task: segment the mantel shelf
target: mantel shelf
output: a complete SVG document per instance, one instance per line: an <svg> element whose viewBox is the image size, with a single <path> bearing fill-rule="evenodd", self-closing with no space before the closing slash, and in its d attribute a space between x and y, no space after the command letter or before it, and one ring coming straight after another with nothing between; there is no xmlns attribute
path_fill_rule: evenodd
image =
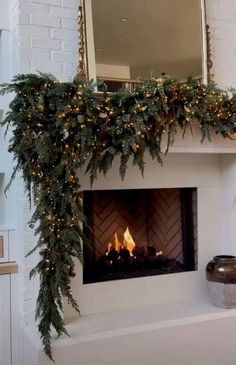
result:
<svg viewBox="0 0 236 365"><path fill-rule="evenodd" d="M192 128L192 134L189 128L183 138L183 130L179 129L174 142L173 146L170 146L169 153L213 153L221 154L230 153L236 153L236 140L235 136L232 136L232 139L228 138L224 138L220 135L213 135L211 141L206 140L201 144L201 136L198 125L194 125ZM165 152L167 141L167 136L164 135L163 139L162 148L163 152Z"/></svg>

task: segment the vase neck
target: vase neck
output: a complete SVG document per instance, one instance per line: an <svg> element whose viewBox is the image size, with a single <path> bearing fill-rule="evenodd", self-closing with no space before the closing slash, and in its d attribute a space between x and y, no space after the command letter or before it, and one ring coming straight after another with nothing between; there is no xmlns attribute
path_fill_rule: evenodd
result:
<svg viewBox="0 0 236 365"><path fill-rule="evenodd" d="M214 256L214 260L220 262L229 262L234 261L236 260L236 256L230 255L216 255L218 256Z"/></svg>

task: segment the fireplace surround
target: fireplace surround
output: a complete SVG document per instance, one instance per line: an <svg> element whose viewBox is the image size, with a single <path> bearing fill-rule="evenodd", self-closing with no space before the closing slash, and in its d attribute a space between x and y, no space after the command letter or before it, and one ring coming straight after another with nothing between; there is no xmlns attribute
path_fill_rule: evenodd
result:
<svg viewBox="0 0 236 365"><path fill-rule="evenodd" d="M115 280L86 284L84 282L82 265L78 264L77 271L78 275L73 281L71 288L78 301L82 315L149 305L161 305L165 303L185 300L194 300L206 297L205 272L205 267L210 258L220 251L220 228L221 214L220 209L222 190L221 183L222 179L221 172L221 156L217 153L193 153L185 154L179 149L181 153L171 153L164 157L163 167L147 156L144 177L139 172L130 162L124 182L119 176L119 161L115 161L106 177L100 176L91 189L89 179L83 171L79 171L81 178L81 190L86 191L123 190L140 189L197 188L197 234L198 248L196 257L197 263L197 270L161 275L147 276L122 280ZM65 318L73 318L75 314L69 306L65 306ZM189 147L186 144L185 149Z"/></svg>

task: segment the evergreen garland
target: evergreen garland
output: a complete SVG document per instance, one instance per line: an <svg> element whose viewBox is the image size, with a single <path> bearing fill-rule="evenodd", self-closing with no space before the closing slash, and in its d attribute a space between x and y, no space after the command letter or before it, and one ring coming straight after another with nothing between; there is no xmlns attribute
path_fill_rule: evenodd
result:
<svg viewBox="0 0 236 365"><path fill-rule="evenodd" d="M215 84L204 85L190 78L185 84L170 78L149 79L132 91L120 91L114 94L102 93L94 93L95 84L76 77L72 83L60 83L52 75L38 74L28 74L15 76L10 84L1 85L1 94L14 92L15 94L6 117L2 124L12 128L12 136L10 141L9 150L14 156L16 163L9 186L18 171L22 172L26 188L30 202L32 197L35 209L30 224L31 228L36 224L35 233L38 238L37 244L29 254L39 249L40 260L29 276L40 274L40 288L37 299L36 316L45 352L52 360L51 341L51 331L53 326L59 336L67 331L62 317L63 305L63 296L79 312L78 306L71 293L70 280L75 275L74 258L82 259L82 246L86 239L83 235L82 225L84 220L80 190L79 168L85 165L92 184L99 173L106 174L116 156L120 156L120 174L123 180L127 167L127 162L131 158L143 174L144 168L144 154L147 149L151 157L161 163L162 159L161 143L164 132L168 135L167 148L173 143L178 129L187 130L193 122L199 124L202 140L210 139L212 134L220 134L226 138L236 132L236 91L227 92L217 88Z"/></svg>

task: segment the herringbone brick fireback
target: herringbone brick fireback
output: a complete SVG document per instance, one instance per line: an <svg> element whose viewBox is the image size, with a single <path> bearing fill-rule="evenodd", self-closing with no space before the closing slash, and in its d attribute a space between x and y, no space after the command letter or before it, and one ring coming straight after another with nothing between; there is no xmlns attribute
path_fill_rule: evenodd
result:
<svg viewBox="0 0 236 365"><path fill-rule="evenodd" d="M153 246L164 254L170 258L174 258L183 263L181 207L180 188L172 188L170 189L117 190L101 191L92 191L85 193L86 204L87 208L88 224L90 225L92 233L90 239L94 245L94 258L97 259L106 252L108 243L114 243L115 239L115 233L117 233L120 242L123 242L123 234L128 226L129 230L136 244L142 246ZM193 197L194 240L197 241L197 224L196 220L197 214L197 210L196 193Z"/></svg>

